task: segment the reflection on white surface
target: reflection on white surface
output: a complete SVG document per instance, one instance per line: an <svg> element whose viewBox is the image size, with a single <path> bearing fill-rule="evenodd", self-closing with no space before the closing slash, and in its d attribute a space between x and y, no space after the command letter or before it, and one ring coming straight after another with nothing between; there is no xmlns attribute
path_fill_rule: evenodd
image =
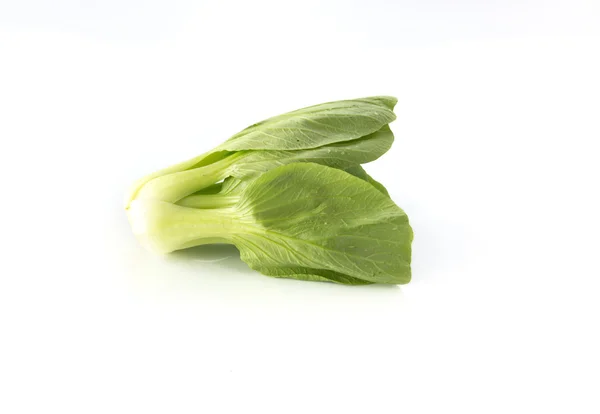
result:
<svg viewBox="0 0 600 414"><path fill-rule="evenodd" d="M230 267L240 263L239 256L239 252L236 247L230 244L214 244L212 245L207 245L199 246L174 252L170 257L174 260L178 260L182 259L188 261L199 263L214 263L228 261L223 265Z"/></svg>
<svg viewBox="0 0 600 414"><path fill-rule="evenodd" d="M360 298L361 306L375 305L399 310L402 306L402 291L399 286L389 285L345 286L332 283L300 281L267 277L251 269L240 259L238 250L232 245L207 245L179 251L163 256L154 255L136 246L130 246L126 255L122 256L124 275L129 282L129 289L133 295L143 300L160 298L159 301L178 303L185 301L200 303L214 302L236 306L247 306L268 309L276 303L282 305L281 311L295 307L302 309L308 301L312 307L337 308L336 312L350 311L354 313L358 305L355 301Z"/></svg>

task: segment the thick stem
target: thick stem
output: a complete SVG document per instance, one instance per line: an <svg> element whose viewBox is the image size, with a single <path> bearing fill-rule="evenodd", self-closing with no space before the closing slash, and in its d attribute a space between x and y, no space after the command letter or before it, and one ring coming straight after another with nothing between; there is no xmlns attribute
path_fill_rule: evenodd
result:
<svg viewBox="0 0 600 414"><path fill-rule="evenodd" d="M132 200L136 198L140 190L149 182L157 178L165 175L187 170L200 162L212 153L206 153L172 166L160 170L146 176L136 181L129 189L125 197L125 207L128 208Z"/></svg>
<svg viewBox="0 0 600 414"><path fill-rule="evenodd" d="M226 195L214 194L210 195L194 194L177 201L177 205L193 208L202 209L210 209L232 207L239 201L240 197L236 195Z"/></svg>
<svg viewBox="0 0 600 414"><path fill-rule="evenodd" d="M231 237L240 231L244 225L237 220L236 210L232 208L219 208L203 210L185 207L162 201L154 200L136 200L132 201L128 210L128 216L134 233L143 245L150 250L161 253L166 253L180 249L208 243L213 243L217 240L226 243L230 243Z"/></svg>
<svg viewBox="0 0 600 414"><path fill-rule="evenodd" d="M176 172L155 178L145 184L137 193L136 199L147 199L160 200L174 203L187 196L216 183L226 178L229 174L229 169L239 158L243 156L243 153L235 153L223 159L208 165L184 171Z"/></svg>

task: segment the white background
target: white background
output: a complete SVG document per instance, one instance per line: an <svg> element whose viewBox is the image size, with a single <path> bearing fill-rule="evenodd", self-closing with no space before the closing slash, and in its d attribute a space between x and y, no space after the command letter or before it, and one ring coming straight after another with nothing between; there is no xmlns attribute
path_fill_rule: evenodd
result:
<svg viewBox="0 0 600 414"><path fill-rule="evenodd" d="M0 9L0 413L126 413L531 413L536 412L599 413L600 230L598 197L600 121L600 5L599 1L431 1L144 1L1 1ZM415 231L412 283L404 286L349 287L269 278L249 270L233 249L216 247L158 257L144 251L132 236L122 207L123 193L131 181L152 171L206 151L254 121L307 105L378 94L398 96L394 149L367 168L408 213Z"/></svg>

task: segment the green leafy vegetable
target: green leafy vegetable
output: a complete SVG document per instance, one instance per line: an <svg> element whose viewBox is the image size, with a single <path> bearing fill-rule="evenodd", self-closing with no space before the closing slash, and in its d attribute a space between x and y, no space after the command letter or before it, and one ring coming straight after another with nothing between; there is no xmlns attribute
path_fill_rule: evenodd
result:
<svg viewBox="0 0 600 414"><path fill-rule="evenodd" d="M411 245L413 234L406 215L391 199L385 187L367 174L360 164L376 160L389 149L393 141L393 135L387 124L396 118L392 111L397 100L389 97L373 97L354 100L333 102L293 111L253 125L237 134L211 152L157 172L138 181L127 195L126 206L133 232L148 249L162 253L209 243L229 243L237 246L244 261L252 268L268 276L351 284L386 283L398 284L410 282Z"/></svg>
<svg viewBox="0 0 600 414"><path fill-rule="evenodd" d="M133 201L129 210L134 233L151 249L163 253L196 245L219 242L236 244L241 253L241 257L250 267L270 276L336 282L350 284L381 283L407 283L410 279L410 263L412 232L406 215L391 199L367 182L340 170L312 163L299 163L276 168L262 175L251 183L233 206L206 210L180 206L159 200Z"/></svg>

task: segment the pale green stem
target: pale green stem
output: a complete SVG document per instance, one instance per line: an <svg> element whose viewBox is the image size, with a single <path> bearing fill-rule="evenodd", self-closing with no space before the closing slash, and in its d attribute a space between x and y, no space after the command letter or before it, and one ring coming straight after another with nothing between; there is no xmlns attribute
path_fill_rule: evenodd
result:
<svg viewBox="0 0 600 414"><path fill-rule="evenodd" d="M205 166L185 171L176 172L155 178L145 184L137 193L136 199L147 199L160 200L174 203L189 195L218 182L230 176L229 169L244 153L235 153L221 160Z"/></svg>
<svg viewBox="0 0 600 414"><path fill-rule="evenodd" d="M239 200L241 196L233 195L225 195L215 194L209 195L197 194L193 194L178 201L177 204L181 206L202 209L211 209L229 207L235 206Z"/></svg>
<svg viewBox="0 0 600 414"><path fill-rule="evenodd" d="M169 167L165 168L143 177L135 182L128 190L125 197L125 207L128 208L131 201L136 198L141 188L150 181L162 176L178 172L187 170L200 162L212 153L209 152Z"/></svg>
<svg viewBox="0 0 600 414"><path fill-rule="evenodd" d="M166 253L176 250L203 244L219 242L230 243L231 236L243 229L244 225L238 220L236 212L233 208L219 208L204 210L179 206L171 203L155 200L142 200L136 199L130 204L128 215L134 234L138 237L141 243L151 250L161 253Z"/></svg>

